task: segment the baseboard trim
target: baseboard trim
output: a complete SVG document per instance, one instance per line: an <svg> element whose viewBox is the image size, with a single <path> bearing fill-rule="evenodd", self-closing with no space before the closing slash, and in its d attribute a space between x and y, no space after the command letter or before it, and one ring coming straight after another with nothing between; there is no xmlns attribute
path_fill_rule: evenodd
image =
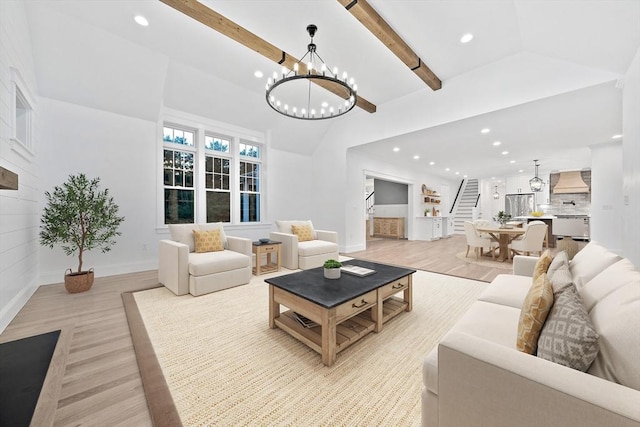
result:
<svg viewBox="0 0 640 427"><path fill-rule="evenodd" d="M30 286L26 287L19 293L5 306L0 311L0 334L2 333L38 288L34 281Z"/></svg>
<svg viewBox="0 0 640 427"><path fill-rule="evenodd" d="M97 266L93 267L94 271L95 277L103 277L131 273L153 270L158 269L158 260L146 260L139 262ZM63 282L64 270L49 272L41 272L39 281L40 285L45 285L58 284Z"/></svg>

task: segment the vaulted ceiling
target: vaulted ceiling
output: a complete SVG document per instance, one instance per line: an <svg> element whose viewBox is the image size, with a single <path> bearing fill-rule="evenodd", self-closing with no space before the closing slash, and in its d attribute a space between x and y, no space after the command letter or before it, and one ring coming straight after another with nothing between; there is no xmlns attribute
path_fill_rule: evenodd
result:
<svg viewBox="0 0 640 427"><path fill-rule="evenodd" d="M621 133L621 90L617 87L640 45L640 3L636 0L601 1L475 0L426 1L410 0L368 0L371 5L442 81L442 90L433 91L336 0L287 1L259 0L201 0L205 5L294 56L302 57L309 39L304 28L313 22L319 29L314 40L323 59L356 77L360 94L379 107L375 114L355 110L342 118L317 122L299 121L277 115L264 101L265 80L254 77L256 69L268 75L279 68L273 62L159 1L100 1L28 0L27 7L39 95L147 120L157 120L163 106L270 133L273 147L310 155L333 128L365 126L373 120L384 130L373 135L362 134L352 147L399 164L417 162L434 174L452 178L455 172L479 177L533 170L533 158L541 160L542 169L566 169L590 166L588 145L610 142L612 134ZM132 20L135 15L145 15L151 25L142 28ZM475 35L471 43L460 44L460 37L467 32ZM432 114L424 114L414 105L428 105ZM398 123L396 109L402 109L405 123ZM484 127L492 129L488 135L479 133ZM457 114L442 114L445 109L456 110ZM491 144L498 140L503 144L497 148Z"/></svg>

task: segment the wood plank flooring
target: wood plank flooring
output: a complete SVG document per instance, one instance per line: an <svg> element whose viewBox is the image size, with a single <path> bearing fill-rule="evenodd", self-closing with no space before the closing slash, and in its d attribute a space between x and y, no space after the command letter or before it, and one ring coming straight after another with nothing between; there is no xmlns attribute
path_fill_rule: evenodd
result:
<svg viewBox="0 0 640 427"><path fill-rule="evenodd" d="M38 410L47 415L48 422L37 425L70 426L151 426L152 422L147 406L121 296L122 293L154 287L158 285L157 270L96 279L91 291L79 294L68 294L62 284L41 286L0 336L0 343L62 328L66 336L67 348L52 360L52 368L59 373L48 390L42 391L47 399L41 399ZM466 241L462 235L434 242L419 242L403 240L374 240L367 242L367 250L345 255L488 281L505 270L494 269L466 263L454 255L466 249Z"/></svg>

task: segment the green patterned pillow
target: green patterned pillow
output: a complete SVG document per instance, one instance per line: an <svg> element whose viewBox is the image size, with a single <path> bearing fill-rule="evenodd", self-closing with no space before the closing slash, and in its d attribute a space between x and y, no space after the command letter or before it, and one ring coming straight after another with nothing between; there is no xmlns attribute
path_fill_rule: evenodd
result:
<svg viewBox="0 0 640 427"><path fill-rule="evenodd" d="M579 295L573 284L559 293L542 329L538 341L537 356L544 359L578 370L586 372L595 359L599 351L598 335Z"/></svg>

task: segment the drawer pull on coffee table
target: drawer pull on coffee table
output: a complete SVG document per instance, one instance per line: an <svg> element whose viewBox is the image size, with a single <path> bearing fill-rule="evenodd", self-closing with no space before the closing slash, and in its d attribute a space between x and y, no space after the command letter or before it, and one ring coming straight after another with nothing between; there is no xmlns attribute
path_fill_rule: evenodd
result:
<svg viewBox="0 0 640 427"><path fill-rule="evenodd" d="M354 303L352 304L352 308L360 308L366 306L368 304L365 299L362 299L360 305L356 305L356 303Z"/></svg>

